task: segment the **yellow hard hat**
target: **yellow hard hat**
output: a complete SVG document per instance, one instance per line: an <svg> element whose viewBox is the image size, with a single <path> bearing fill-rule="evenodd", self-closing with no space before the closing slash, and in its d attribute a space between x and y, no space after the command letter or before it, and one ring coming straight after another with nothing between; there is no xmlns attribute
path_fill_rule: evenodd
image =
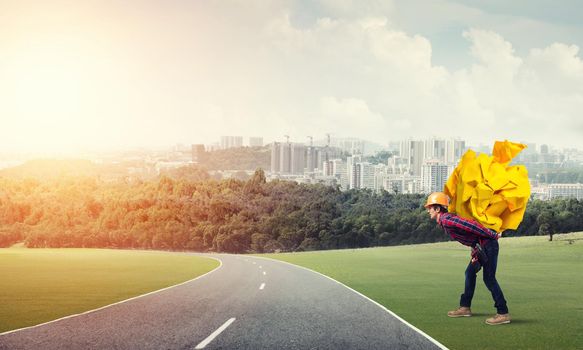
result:
<svg viewBox="0 0 583 350"><path fill-rule="evenodd" d="M446 207L448 207L449 203L449 199L447 195L445 193L441 192L436 192L432 193L428 196L426 204L424 206L426 209L428 206L435 205L440 205Z"/></svg>

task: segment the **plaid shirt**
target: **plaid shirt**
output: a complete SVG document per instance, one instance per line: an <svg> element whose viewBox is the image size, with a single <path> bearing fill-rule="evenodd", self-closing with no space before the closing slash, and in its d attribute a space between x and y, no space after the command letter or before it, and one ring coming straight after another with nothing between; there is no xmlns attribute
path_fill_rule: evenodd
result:
<svg viewBox="0 0 583 350"><path fill-rule="evenodd" d="M485 227L476 221L462 218L450 213L443 213L440 214L438 223L444 228L445 232L451 236L451 238L459 242L464 245L469 246L474 248L476 243L480 243L483 248L489 240L497 240L499 237L496 232ZM472 252L472 256L475 256L475 248Z"/></svg>

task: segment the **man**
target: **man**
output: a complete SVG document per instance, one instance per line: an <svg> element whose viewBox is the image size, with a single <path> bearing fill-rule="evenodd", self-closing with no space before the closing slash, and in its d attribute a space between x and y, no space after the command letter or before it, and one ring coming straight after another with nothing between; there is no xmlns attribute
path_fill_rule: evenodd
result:
<svg viewBox="0 0 583 350"><path fill-rule="evenodd" d="M496 272L499 247L498 242L498 234L475 221L462 218L447 212L449 199L445 193L435 192L429 196L425 205L431 219L436 221L452 238L464 245L472 247L471 259L465 272L465 288L460 300L460 307L447 313L449 317L467 317L472 316L471 309L471 302L474 294L477 273L483 266L483 280L493 297L497 311L496 315L486 320L488 325L497 325L510 323L511 319L504 296L495 276Z"/></svg>

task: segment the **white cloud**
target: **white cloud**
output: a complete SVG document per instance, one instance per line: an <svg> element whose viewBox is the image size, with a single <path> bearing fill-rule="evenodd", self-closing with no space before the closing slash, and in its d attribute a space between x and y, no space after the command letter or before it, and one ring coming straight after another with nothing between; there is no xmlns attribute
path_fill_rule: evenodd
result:
<svg viewBox="0 0 583 350"><path fill-rule="evenodd" d="M495 31L472 28L462 34L468 41L474 62L470 67L454 71L432 64L432 46L429 40L419 35L411 35L391 27L389 19L369 17L354 19L320 19L310 28L296 28L287 16L277 21L279 30L272 31L272 38L279 48L285 48L287 54L298 59L291 64L304 64L307 71L313 73L309 90L313 99L320 98L324 107L316 118L321 118L318 127L350 130L355 136L383 141L405 136L426 137L431 135L460 136L472 143L491 142L496 139L510 138L517 141L560 144L566 146L574 142L581 146L574 131L580 106L583 66L576 47L556 43L542 49L533 49L527 56L520 56L515 51L512 44ZM559 123L548 125L551 119ZM334 107L335 115L329 113Z"/></svg>
<svg viewBox="0 0 583 350"><path fill-rule="evenodd" d="M464 31L463 36L472 42L471 51L472 55L484 66L497 68L495 70L513 71L519 68L522 63L520 58L515 56L512 44L507 41L501 36L495 32L476 29L471 29L468 31Z"/></svg>
<svg viewBox="0 0 583 350"><path fill-rule="evenodd" d="M539 83L547 86L550 94L555 95L559 94L564 95L583 93L583 62L579 56L579 48L575 45L568 45L561 43L554 43L546 48L540 49L536 48L531 50L527 59L527 63L529 67L536 76Z"/></svg>
<svg viewBox="0 0 583 350"><path fill-rule="evenodd" d="M383 119L384 123L368 123L365 129L343 122L344 133L359 133L352 136L367 138L384 143L401 135L406 131L412 134L418 129L420 121L434 111L433 105L439 98L439 89L447 80L448 73L444 68L431 65L431 46L428 40L420 36L410 36L403 32L389 28L387 18L368 18L333 20L329 18L321 18L310 28L295 28L288 14L270 22L266 27L274 47L284 53L289 61L287 68L294 72L300 71L310 77L307 86L303 86L300 93L304 96L303 105L314 106L309 101L322 100L328 111L331 104L330 96L334 96L346 108L352 108L348 114L353 116L353 123L359 123L372 110ZM304 115L322 119L318 125L325 129L338 129L339 124L324 111L314 117L313 111L303 110ZM363 115L359 117L355 111L355 101L359 101ZM288 76L286 83L293 83L295 77ZM416 109L410 106L422 105L424 101L431 101Z"/></svg>
<svg viewBox="0 0 583 350"><path fill-rule="evenodd" d="M463 107L460 111L472 116L467 119L468 124L476 127L491 138L502 137L511 137L520 140L541 143L555 143L564 146L582 146L574 127L578 119L578 111L581 107L581 62L575 47L555 43L544 49L534 49L525 57L518 57L510 44L499 35L490 31L473 29L463 34L471 42L472 54L479 60L470 70L456 71L454 82L457 87L457 105Z"/></svg>
<svg viewBox="0 0 583 350"><path fill-rule="evenodd" d="M372 0L368 1L354 0L320 0L316 2L325 9L326 12L335 17L350 18L360 18L368 16L372 14L381 14L386 15L394 12L394 3L390 0Z"/></svg>
<svg viewBox="0 0 583 350"><path fill-rule="evenodd" d="M387 130L387 120L381 115L372 111L364 100L352 98L340 99L335 97L327 96L320 99L320 113L322 118L316 122L318 129L327 128L335 134L344 135L348 136L352 133L359 134L368 134L374 139L383 139Z"/></svg>

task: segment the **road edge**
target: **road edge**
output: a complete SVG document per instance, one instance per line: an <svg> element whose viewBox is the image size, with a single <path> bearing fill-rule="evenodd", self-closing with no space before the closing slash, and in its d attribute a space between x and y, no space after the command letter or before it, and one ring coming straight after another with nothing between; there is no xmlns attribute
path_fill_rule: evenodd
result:
<svg viewBox="0 0 583 350"><path fill-rule="evenodd" d="M6 335L17 332L42 326L75 317L91 313L98 311L120 304L160 292L183 285L192 282L220 269L223 265L223 261L218 258L208 256L204 256L204 257L215 260L219 262L219 266L208 272L204 274L187 281L143 294L130 298L126 299L91 310L85 311L81 313L66 316L39 324L31 326L16 329L0 333L0 336ZM195 253L191 253L195 256L200 256Z"/></svg>
<svg viewBox="0 0 583 350"><path fill-rule="evenodd" d="M271 258L252 255L242 255L236 254L240 256L251 257L262 259L269 260L286 264L309 271L316 274L320 275L331 280L373 303L384 310L415 331L426 338L435 345L444 350L449 350L446 346L442 344L424 332L405 320L401 317L381 304L367 296L359 292L337 280L331 277L306 267L298 265L285 261Z"/></svg>

